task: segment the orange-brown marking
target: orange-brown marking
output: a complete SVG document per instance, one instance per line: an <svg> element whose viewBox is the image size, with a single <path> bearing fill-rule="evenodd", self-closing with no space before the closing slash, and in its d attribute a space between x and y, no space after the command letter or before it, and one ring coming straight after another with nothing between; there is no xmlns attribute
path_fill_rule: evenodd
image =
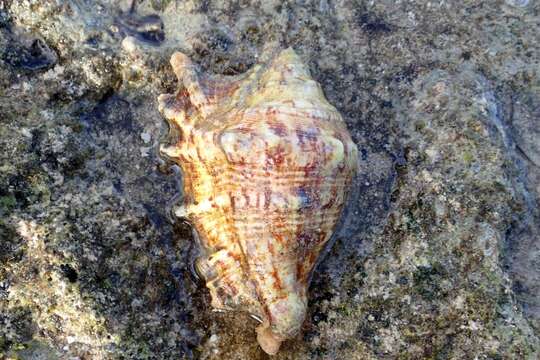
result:
<svg viewBox="0 0 540 360"><path fill-rule="evenodd" d="M235 199L233 195L229 192L228 194L230 202L230 204L232 212L235 212L236 210L235 203Z"/></svg>
<svg viewBox="0 0 540 360"><path fill-rule="evenodd" d="M268 245L268 249L271 255L274 256L275 254L275 250L273 244L270 242L268 242L267 247Z"/></svg>
<svg viewBox="0 0 540 360"><path fill-rule="evenodd" d="M277 136L284 137L286 136L288 131L287 127L283 123L276 121L275 122L271 122L269 125L269 129L277 135Z"/></svg>
<svg viewBox="0 0 540 360"><path fill-rule="evenodd" d="M224 282L224 286L226 287L228 291L227 292L233 296L236 296L239 292L237 288L230 282Z"/></svg>
<svg viewBox="0 0 540 360"><path fill-rule="evenodd" d="M250 206L250 197L248 195L245 187L243 187L241 191L242 192L242 196L245 198L246 204L246 208Z"/></svg>
<svg viewBox="0 0 540 360"><path fill-rule="evenodd" d="M270 206L271 196L271 190L268 188L266 188L264 192L264 196L265 200L264 207L265 210L268 210Z"/></svg>
<svg viewBox="0 0 540 360"><path fill-rule="evenodd" d="M273 237L278 243L283 244L284 244L285 240L284 241L283 235L278 232L273 232L275 231L270 230ZM281 224L280 224L281 225L280 227L284 226Z"/></svg>
<svg viewBox="0 0 540 360"><path fill-rule="evenodd" d="M303 272L303 265L301 261L299 261L296 266L296 277L297 279L302 280L304 275Z"/></svg>
<svg viewBox="0 0 540 360"><path fill-rule="evenodd" d="M273 148L265 150L266 158L266 163L267 167L271 168L274 167L278 167L283 164L284 160L285 160L286 152L284 148L279 144Z"/></svg>
<svg viewBox="0 0 540 360"><path fill-rule="evenodd" d="M196 146L196 153L199 161L201 162L203 161L203 157L201 155L200 150L198 146Z"/></svg>
<svg viewBox="0 0 540 360"><path fill-rule="evenodd" d="M274 280L274 281L273 285L276 290L279 291L283 290L282 283L278 273L277 270L273 264L273 268L271 274L271 275Z"/></svg>
<svg viewBox="0 0 540 360"><path fill-rule="evenodd" d="M230 251L228 251L227 254L236 261L239 262L242 260L241 256L238 254L236 254Z"/></svg>

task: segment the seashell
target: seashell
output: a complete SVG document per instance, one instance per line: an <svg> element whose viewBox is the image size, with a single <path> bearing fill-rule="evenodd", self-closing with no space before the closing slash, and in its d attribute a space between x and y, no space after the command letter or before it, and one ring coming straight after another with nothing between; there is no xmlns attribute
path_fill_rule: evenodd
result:
<svg viewBox="0 0 540 360"><path fill-rule="evenodd" d="M196 261L196 268L205 280L215 309L247 311L262 322L256 330L259 344L268 354L276 354L282 341L298 334L306 315L308 284L319 255L330 238L341 213L351 181L357 167L357 150L338 111L326 100L319 84L312 79L307 69L292 48L282 51L266 64L259 64L243 75L233 77L203 76L186 55L176 52L170 60L180 84L177 93L160 95L159 109L172 126L180 131L180 139L172 146L162 147L161 152L181 165L184 176L184 204L176 213L189 219L197 231L202 255Z"/></svg>

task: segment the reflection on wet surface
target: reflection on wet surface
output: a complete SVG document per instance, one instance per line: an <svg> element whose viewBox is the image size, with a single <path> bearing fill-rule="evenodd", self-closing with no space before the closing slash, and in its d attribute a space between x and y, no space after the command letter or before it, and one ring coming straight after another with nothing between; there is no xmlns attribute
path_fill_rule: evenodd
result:
<svg viewBox="0 0 540 360"><path fill-rule="evenodd" d="M115 19L114 24L120 36L123 38L127 36L132 36L140 41L150 45L158 46L165 40L164 26L163 22L158 14L152 14L143 16L139 16L136 12L135 1L133 1L129 11L120 13Z"/></svg>

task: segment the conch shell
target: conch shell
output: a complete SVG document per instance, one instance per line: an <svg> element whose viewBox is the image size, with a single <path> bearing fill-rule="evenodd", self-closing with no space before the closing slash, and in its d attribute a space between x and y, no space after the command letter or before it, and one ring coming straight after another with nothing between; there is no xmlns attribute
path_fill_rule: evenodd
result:
<svg viewBox="0 0 540 360"><path fill-rule="evenodd" d="M184 204L176 213L191 220L199 236L202 256L196 260L196 269L204 277L215 309L247 311L262 321L256 330L259 344L269 354L276 354L282 341L298 334L306 315L308 284L319 255L330 237L342 210L348 189L357 167L357 150L338 111L327 102L319 84L314 81L296 53L290 48L282 51L266 64L256 65L244 75L234 77L204 76L185 54L177 52L171 57L171 64L179 82L179 90L174 94L164 94L159 97L159 109L170 124L180 131L180 139L176 144L160 149L182 167L184 178Z"/></svg>

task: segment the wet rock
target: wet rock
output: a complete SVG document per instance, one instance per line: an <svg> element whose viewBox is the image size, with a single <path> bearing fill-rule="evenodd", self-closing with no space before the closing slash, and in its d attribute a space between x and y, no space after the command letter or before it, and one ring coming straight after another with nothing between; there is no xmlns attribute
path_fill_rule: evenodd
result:
<svg viewBox="0 0 540 360"><path fill-rule="evenodd" d="M142 42L143 42L149 45L159 46L165 39L164 26L163 22L157 13L144 16L138 16L133 8L126 13L122 13L115 18L114 24L117 36L121 38L131 36Z"/></svg>
<svg viewBox="0 0 540 360"><path fill-rule="evenodd" d="M127 359L155 358L264 359L251 330L255 321L246 314L212 313L206 290L190 275L194 241L189 226L171 218L172 206L183 197L179 192L181 176L156 154L167 128L155 105L158 94L175 90L175 80L168 62L173 50L188 52L206 70L225 75L240 74L257 62L265 45L293 46L307 64L331 103L342 113L361 154L361 168L333 243L316 272L310 292L309 314L301 336L285 343L277 358L512 358L535 359L539 353L539 250L540 152L538 145L538 56L537 25L538 1L514 1L454 4L448 2L342 1L263 2L153 1L133 1L5 2L0 5L0 324L0 357L63 357Z"/></svg>
<svg viewBox="0 0 540 360"><path fill-rule="evenodd" d="M17 69L32 71L44 70L52 67L57 61L57 55L44 41L38 38L39 39L27 39L20 43L13 40L7 44L7 49L3 55L4 61Z"/></svg>

